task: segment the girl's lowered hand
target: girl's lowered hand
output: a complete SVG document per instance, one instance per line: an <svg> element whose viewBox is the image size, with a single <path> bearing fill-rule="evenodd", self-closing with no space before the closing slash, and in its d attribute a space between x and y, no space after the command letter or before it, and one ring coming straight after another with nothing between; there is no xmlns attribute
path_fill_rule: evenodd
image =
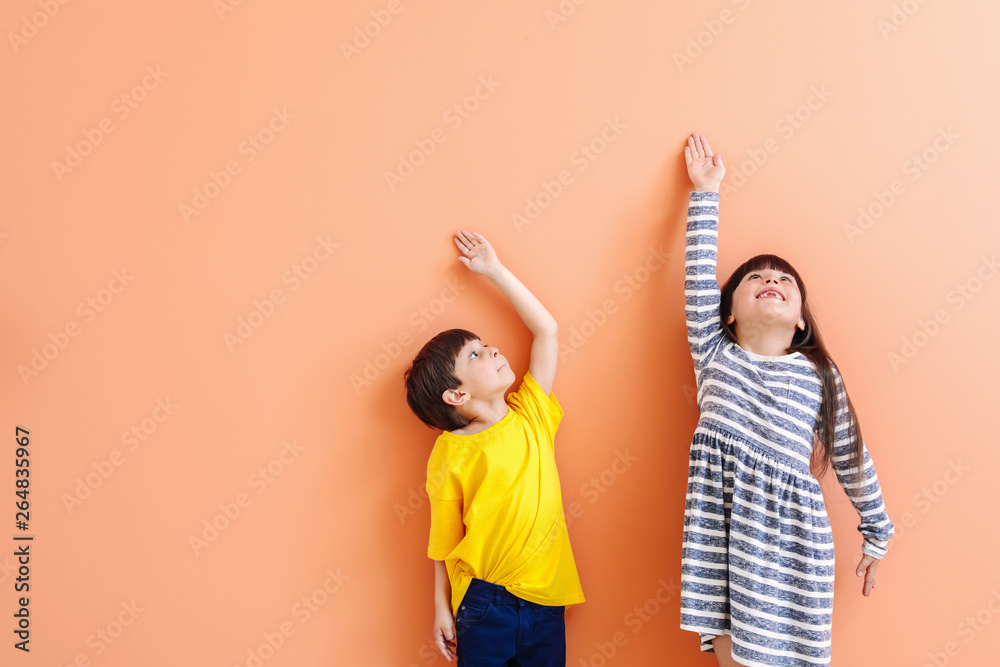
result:
<svg viewBox="0 0 1000 667"><path fill-rule="evenodd" d="M857 576L863 576L864 580L862 594L867 597L870 596L872 591L875 587L876 577L876 571L880 561L875 557L865 554L858 565L856 572Z"/></svg>

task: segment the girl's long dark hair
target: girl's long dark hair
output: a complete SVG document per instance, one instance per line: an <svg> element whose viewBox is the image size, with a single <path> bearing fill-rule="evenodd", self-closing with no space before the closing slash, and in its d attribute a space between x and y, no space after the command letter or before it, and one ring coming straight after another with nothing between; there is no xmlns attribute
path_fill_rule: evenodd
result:
<svg viewBox="0 0 1000 667"><path fill-rule="evenodd" d="M736 288L747 274L765 269L779 271L793 276L800 291L802 304L802 318L805 324L805 330L796 329L789 349L789 353L797 351L806 356L815 366L822 384L821 403L817 420L817 435L821 448L814 448L813 455L814 474L820 479L832 464L837 414L837 391L834 373L835 365L826 348L808 302L806 287L799 274L786 260L774 255L762 254L751 258L737 268L721 288L720 307L721 326L726 336L734 342L738 342L734 330L727 321L732 309L732 299ZM854 445L851 458L857 473L856 481L863 480L864 447L860 425L845 386L844 387L850 424L849 434Z"/></svg>

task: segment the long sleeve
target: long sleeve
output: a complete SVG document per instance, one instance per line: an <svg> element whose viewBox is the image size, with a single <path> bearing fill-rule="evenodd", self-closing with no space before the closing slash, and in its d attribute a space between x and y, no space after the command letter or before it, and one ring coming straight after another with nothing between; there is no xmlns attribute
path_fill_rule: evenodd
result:
<svg viewBox="0 0 1000 667"><path fill-rule="evenodd" d="M719 194L715 192L691 192L688 211L686 239L685 272L685 310L688 340L695 367L695 373L700 387L701 372L709 353L718 343L723 334L720 321L720 290L716 275L716 259L718 236L718 214Z"/></svg>
<svg viewBox="0 0 1000 667"><path fill-rule="evenodd" d="M837 391L837 416L832 464L839 481L862 519L858 529L864 537L863 552L877 558L883 558L887 551L888 541L894 533L894 526L887 514L873 462L865 446L862 474L863 478L857 482L857 467L853 462L852 452L854 448L854 441L850 436L850 421L847 405L846 393L840 373L834 367L834 374Z"/></svg>

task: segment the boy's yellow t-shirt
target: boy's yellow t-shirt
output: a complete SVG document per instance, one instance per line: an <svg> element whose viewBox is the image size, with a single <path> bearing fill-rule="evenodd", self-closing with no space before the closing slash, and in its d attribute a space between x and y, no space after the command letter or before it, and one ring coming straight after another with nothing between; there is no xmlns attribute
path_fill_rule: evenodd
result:
<svg viewBox="0 0 1000 667"><path fill-rule="evenodd" d="M445 430L437 439L428 462L427 490L431 509L431 525L428 555L431 559L445 561L451 585L453 613L457 611L473 577L502 586L524 600L548 606L568 606L585 601L568 537L554 455L554 435L564 412L553 394L545 395L533 377L527 373L519 389L507 397L508 414L497 423L478 434L458 435Z"/></svg>

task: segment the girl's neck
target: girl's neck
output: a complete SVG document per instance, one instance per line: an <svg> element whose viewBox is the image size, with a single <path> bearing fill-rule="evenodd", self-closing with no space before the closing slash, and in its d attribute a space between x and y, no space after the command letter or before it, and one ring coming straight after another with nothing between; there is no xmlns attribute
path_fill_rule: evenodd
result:
<svg viewBox="0 0 1000 667"><path fill-rule="evenodd" d="M765 329L744 326L742 328L738 326L736 333L737 341L741 348L757 355L774 357L787 355L795 333L795 328L789 330L769 328Z"/></svg>

